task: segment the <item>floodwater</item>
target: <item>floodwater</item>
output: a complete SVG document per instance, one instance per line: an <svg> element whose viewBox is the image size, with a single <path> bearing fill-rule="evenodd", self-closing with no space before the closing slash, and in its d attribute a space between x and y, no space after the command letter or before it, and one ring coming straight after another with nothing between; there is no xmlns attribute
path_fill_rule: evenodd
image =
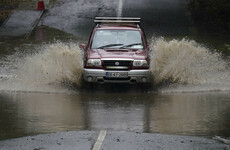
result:
<svg viewBox="0 0 230 150"><path fill-rule="evenodd" d="M44 133L75 130L99 130L103 129L121 131L142 132L181 135L188 135L214 137L218 136L230 138L230 72L228 54L221 54L218 48L224 46L229 43L229 38L204 37L195 35L185 36L179 32L177 37L175 34L176 30L166 27L165 32L161 30L158 34L163 35L171 29L172 34L167 35L163 38L154 36L155 29L159 29L157 24L151 24L147 17L148 22L144 24L148 33L149 44L151 45L151 70L154 76L154 82L151 87L141 87L130 85L102 85L90 87L86 87L81 79L82 73L82 56L84 52L78 46L79 43L87 43L87 38L90 32L91 25L85 26L92 19L78 18L82 24L76 27L73 25L78 22L73 19L75 16L73 11L78 11L76 2L66 2L64 6L51 9L43 21L46 26L39 26L26 41L25 36L17 37L7 37L1 38L0 45L1 49L0 54L0 140ZM93 11L103 10L112 11L114 14L116 9L107 9L106 5L99 9L92 4ZM67 13L61 13L66 8L73 8ZM55 24L58 19L61 24ZM63 22L63 18L67 20L67 23ZM147 13L153 12L148 9ZM187 35L184 30L180 31ZM139 3L132 4L139 6ZM57 10L60 14L56 15ZM123 14L129 12L123 11ZM176 28L176 25L170 27ZM74 3L74 7L70 6Z"/></svg>
<svg viewBox="0 0 230 150"><path fill-rule="evenodd" d="M37 134L62 131L83 130L99 130L103 129L121 131L156 133L182 135L189 135L213 137L217 136L230 137L230 120L228 116L230 115L230 88L228 62L221 57L218 53L211 53L209 49L193 41L184 39L180 40L166 40L162 38L152 39L150 43L153 48L151 55L151 69L154 74L155 80L152 87L141 87L130 85L102 85L86 88L81 81L82 67L82 52L75 41L85 42L87 40L81 39L75 39L67 34L62 34L59 40L43 43L36 41L33 36L32 42L26 42L23 40L4 40L1 44L4 49L1 51L0 108L0 140ZM52 29L46 28L47 32L59 32Z"/></svg>
<svg viewBox="0 0 230 150"><path fill-rule="evenodd" d="M218 136L229 137L230 133L229 127L230 123L229 114L230 116L230 96L229 92L215 92L193 93L148 93L129 91L119 93L111 91L106 93L102 92L97 92L93 93L87 92L71 94L41 93L7 92L0 93L0 115L1 119L0 128L0 139L14 138L29 135L62 131L89 130L99 130L103 129L120 131L143 132L182 135L206 136L211 137Z"/></svg>

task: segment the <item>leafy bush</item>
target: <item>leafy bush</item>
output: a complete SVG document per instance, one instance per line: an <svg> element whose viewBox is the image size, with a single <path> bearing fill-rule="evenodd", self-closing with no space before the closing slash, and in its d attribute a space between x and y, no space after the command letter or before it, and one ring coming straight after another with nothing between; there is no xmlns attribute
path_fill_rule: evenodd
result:
<svg viewBox="0 0 230 150"><path fill-rule="evenodd" d="M210 31L210 30L216 32L224 32L228 34L230 30L230 1L228 0L189 0L188 7L190 14L195 24L200 25L201 25L203 29L206 29Z"/></svg>

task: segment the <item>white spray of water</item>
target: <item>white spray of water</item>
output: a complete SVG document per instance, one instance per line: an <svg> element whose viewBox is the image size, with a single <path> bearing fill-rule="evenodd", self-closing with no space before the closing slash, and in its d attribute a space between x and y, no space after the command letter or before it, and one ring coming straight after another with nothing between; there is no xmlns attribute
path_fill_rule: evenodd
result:
<svg viewBox="0 0 230 150"><path fill-rule="evenodd" d="M180 40L175 40L167 41L162 38L152 41L151 68L154 77L155 83L160 83L166 81L174 83L167 87L167 91L199 91L222 90L230 90L230 79L229 75L230 71L227 64L221 57L219 53L212 53L206 48L200 45L194 41L184 39Z"/></svg>
<svg viewBox="0 0 230 150"><path fill-rule="evenodd" d="M61 88L61 83L68 83L75 84L79 86L81 81L83 66L82 55L81 51L77 45L73 43L64 43L58 42L54 44L48 44L41 46L42 50L38 53L24 57L26 58L18 64L18 68L15 73L13 78L4 82L0 86L1 90L19 91L23 91L56 92L60 92ZM66 90L68 89L63 89Z"/></svg>
<svg viewBox="0 0 230 150"><path fill-rule="evenodd" d="M159 89L162 92L192 92L197 91L230 90L230 70L226 62L221 57L219 53L211 53L210 50L200 45L194 41L184 39L182 40L175 40L167 41L162 38L151 41L152 51L150 55L151 59L151 64L150 68L153 74L154 79L157 84L169 81L170 84L164 86ZM15 57L16 61L18 58L17 64L13 61L14 67L13 71L8 73L9 75L0 76L0 90L19 91L56 92L70 92L68 87L62 86L67 84L80 86L83 69L82 51L80 49L75 43L66 43L58 42L53 44L45 44L40 48L38 53L32 55L28 55L22 59L15 56L9 58L13 59Z"/></svg>

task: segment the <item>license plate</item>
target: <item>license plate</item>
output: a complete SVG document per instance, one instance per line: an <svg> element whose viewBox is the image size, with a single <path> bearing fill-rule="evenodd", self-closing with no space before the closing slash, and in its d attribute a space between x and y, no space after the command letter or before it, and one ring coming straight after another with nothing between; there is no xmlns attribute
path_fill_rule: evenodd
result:
<svg viewBox="0 0 230 150"><path fill-rule="evenodd" d="M124 78L128 77L128 73L126 72L106 72L106 77L113 78Z"/></svg>

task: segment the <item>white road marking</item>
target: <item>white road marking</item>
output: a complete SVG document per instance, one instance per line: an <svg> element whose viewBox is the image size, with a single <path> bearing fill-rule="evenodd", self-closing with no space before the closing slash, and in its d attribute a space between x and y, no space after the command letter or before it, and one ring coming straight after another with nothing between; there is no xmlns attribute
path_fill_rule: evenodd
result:
<svg viewBox="0 0 230 150"><path fill-rule="evenodd" d="M117 17L122 17L122 13L123 5L123 0L119 0L118 8Z"/></svg>
<svg viewBox="0 0 230 150"><path fill-rule="evenodd" d="M101 130L99 134L98 138L95 144L94 145L93 149L91 150L100 150L102 144L106 135L107 131L105 130Z"/></svg>

